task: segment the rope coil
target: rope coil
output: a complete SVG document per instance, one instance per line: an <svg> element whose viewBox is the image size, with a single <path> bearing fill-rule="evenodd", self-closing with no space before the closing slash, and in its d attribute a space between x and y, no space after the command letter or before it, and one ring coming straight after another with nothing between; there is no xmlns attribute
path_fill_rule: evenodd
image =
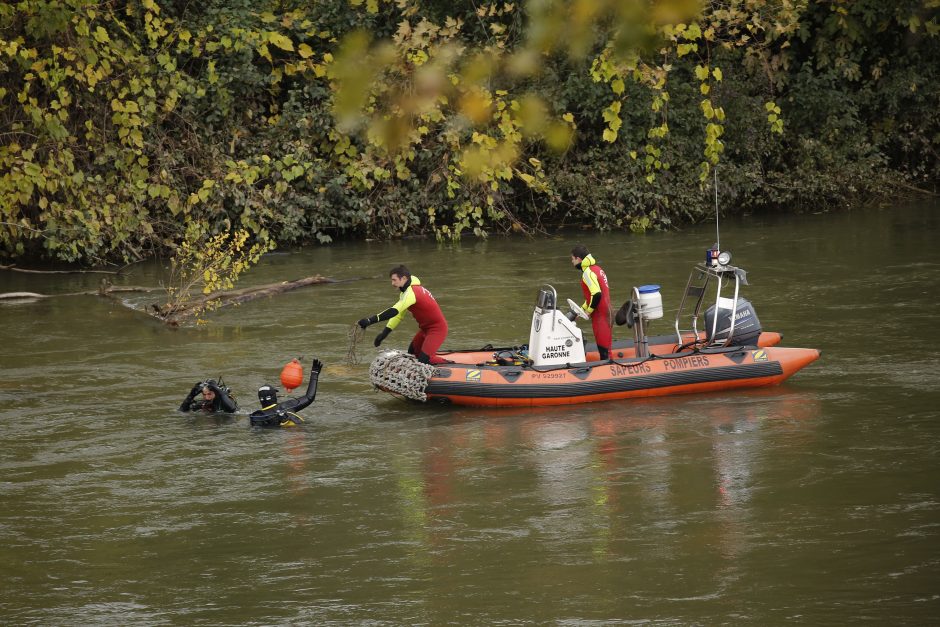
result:
<svg viewBox="0 0 940 627"><path fill-rule="evenodd" d="M425 402L427 398L425 391L429 380L435 371L433 366L418 362L414 356L401 351L393 350L383 352L376 357L371 364L369 372L371 382L376 388L414 400Z"/></svg>
<svg viewBox="0 0 940 627"><path fill-rule="evenodd" d="M346 365L352 366L360 364L360 359L357 353L357 348L363 337L364 333L363 329L357 323L353 323L347 332L348 345L346 359Z"/></svg>

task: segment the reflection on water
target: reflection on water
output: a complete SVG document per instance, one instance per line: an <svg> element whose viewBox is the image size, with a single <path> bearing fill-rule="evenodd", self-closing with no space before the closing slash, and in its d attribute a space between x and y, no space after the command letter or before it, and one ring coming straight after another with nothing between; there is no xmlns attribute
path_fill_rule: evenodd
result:
<svg viewBox="0 0 940 627"><path fill-rule="evenodd" d="M251 276L258 284L310 274L377 277L303 290L217 312L208 326L170 330L111 300L73 297L0 305L0 422L0 559L4 565L0 614L8 624L308 624L581 623L747 624L876 622L926 625L937 615L940 525L938 380L939 351L928 342L940 280L936 208L728 222L721 233L752 280L747 294L767 328L784 332L784 345L821 348L824 357L780 388L552 408L495 410L412 405L373 391L366 365L344 366L348 325L394 300L383 273L403 260L433 289L452 326L447 346L511 345L525 338L535 286L552 282L562 296L577 295L577 279L565 262L572 241L493 240L450 248L419 241L341 245L268 258ZM619 301L632 284L661 283L667 316L702 248L713 243L713 227L639 238L618 234L578 234L602 262ZM252 430L247 421L258 385L274 382L285 361L301 355L326 362L316 402L303 412L308 425L296 430ZM183 415L173 411L195 380L222 375L243 406L236 416ZM20 277L0 273L3 291L71 292L86 289L84 276ZM133 284L157 283L157 268L143 263L126 279ZM385 343L402 348L414 330L408 320ZM366 362L376 353L364 342Z"/></svg>
<svg viewBox="0 0 940 627"><path fill-rule="evenodd" d="M708 489L691 497L709 501L716 548L724 559L733 560L747 548L749 509L753 493L762 489L759 483L767 450L762 438L763 431L796 430L787 446L803 445L813 438L811 426L799 424L818 415L819 403L812 395L773 389L744 392L731 401L724 397L708 396L672 401L639 401L626 408L617 403L571 408L523 408L477 412L456 410L449 429L435 428L423 448L426 454L419 469L414 465L402 470L403 513L408 526L425 531L436 528L433 520L449 509L477 475L500 471L509 459L515 460L514 472L527 474L532 490L520 495L518 482L494 484L488 488L488 498L495 501L527 499L526 534L535 534L540 542L559 543L559 555L573 541L590 541L595 560L629 559L609 542L621 532L622 520L634 518L651 533L673 533L681 523L688 495L682 477L690 458L676 455L676 447L692 446L709 464L695 463L698 484ZM432 534L416 537L430 554L441 539ZM460 461L475 458L475 465ZM647 547L657 554L662 548Z"/></svg>

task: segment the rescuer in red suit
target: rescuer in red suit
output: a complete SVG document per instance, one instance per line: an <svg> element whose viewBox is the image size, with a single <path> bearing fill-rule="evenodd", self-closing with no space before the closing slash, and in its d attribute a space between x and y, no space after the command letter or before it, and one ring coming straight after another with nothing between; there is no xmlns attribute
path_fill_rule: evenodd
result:
<svg viewBox="0 0 940 627"><path fill-rule="evenodd" d="M403 318L406 311L410 311L418 324L419 330L411 341L408 352L416 356L420 362L434 364L449 363L436 354L447 336L448 325L437 302L429 291L421 285L420 279L412 274L405 266L401 265L391 269L389 274L392 285L400 290L401 296L395 305L375 315L358 320L358 325L363 329L378 322L388 320L387 326L375 338L374 344L377 348L387 336L396 328Z"/></svg>
<svg viewBox="0 0 940 627"><path fill-rule="evenodd" d="M600 267L584 245L576 245L571 252L571 264L581 272L581 286L585 301L581 308L590 316L594 335L598 348L601 360L609 360L612 341L612 327L613 319L610 302L608 279L604 270ZM569 317L573 318L574 314L569 313Z"/></svg>

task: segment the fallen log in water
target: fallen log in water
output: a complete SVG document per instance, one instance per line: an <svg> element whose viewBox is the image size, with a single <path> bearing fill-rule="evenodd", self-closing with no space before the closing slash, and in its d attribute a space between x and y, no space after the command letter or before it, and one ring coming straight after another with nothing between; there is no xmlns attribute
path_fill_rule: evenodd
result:
<svg viewBox="0 0 940 627"><path fill-rule="evenodd" d="M21 268L14 265L0 265L0 270L5 270L22 273L43 274L80 274L93 273L115 275L119 274L119 271L94 270L88 269L51 270L40 270Z"/></svg>
<svg viewBox="0 0 940 627"><path fill-rule="evenodd" d="M287 281L240 289L217 291L175 306L151 304L145 312L172 326L177 326L182 322L205 311L214 300L219 302L210 308L215 309L243 303L262 297L271 296L312 285L337 283L356 279L339 280L318 275L291 281ZM16 292L0 293L0 300L31 300L48 298L55 296L97 295L112 298L119 293L163 291L164 287L122 286L112 285L107 279L103 279L98 290L50 295L30 292Z"/></svg>
<svg viewBox="0 0 940 627"><path fill-rule="evenodd" d="M0 300L36 299L49 298L50 296L48 295L30 292L9 292L0 294Z"/></svg>
<svg viewBox="0 0 940 627"><path fill-rule="evenodd" d="M152 315L173 326L178 326L181 322L202 312L214 301L218 301L218 305L211 308L214 309L244 303L261 297L274 295L313 285L339 282L338 280L320 275L316 275L301 279L233 290L213 292L209 294L182 304L173 306L152 304L149 311Z"/></svg>
<svg viewBox="0 0 940 627"><path fill-rule="evenodd" d="M164 289L160 287L124 286L115 286L111 284L104 279L97 290L91 291L72 292L55 294L46 294L30 292L14 292L0 293L0 300L17 300L21 299L30 300L50 298L57 296L73 296L96 295L107 296L113 293L142 292L160 291Z"/></svg>

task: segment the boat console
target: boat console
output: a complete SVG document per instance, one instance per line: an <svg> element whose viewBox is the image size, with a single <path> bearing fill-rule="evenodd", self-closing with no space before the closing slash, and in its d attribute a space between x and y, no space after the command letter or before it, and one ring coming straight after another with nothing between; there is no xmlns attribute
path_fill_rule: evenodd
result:
<svg viewBox="0 0 940 627"><path fill-rule="evenodd" d="M547 366L586 362L582 332L571 320L556 307L558 301L557 292L553 286L547 284L540 287L536 301L531 324L528 348L528 355L534 366ZM586 317L577 305L569 301L570 305L577 315Z"/></svg>

